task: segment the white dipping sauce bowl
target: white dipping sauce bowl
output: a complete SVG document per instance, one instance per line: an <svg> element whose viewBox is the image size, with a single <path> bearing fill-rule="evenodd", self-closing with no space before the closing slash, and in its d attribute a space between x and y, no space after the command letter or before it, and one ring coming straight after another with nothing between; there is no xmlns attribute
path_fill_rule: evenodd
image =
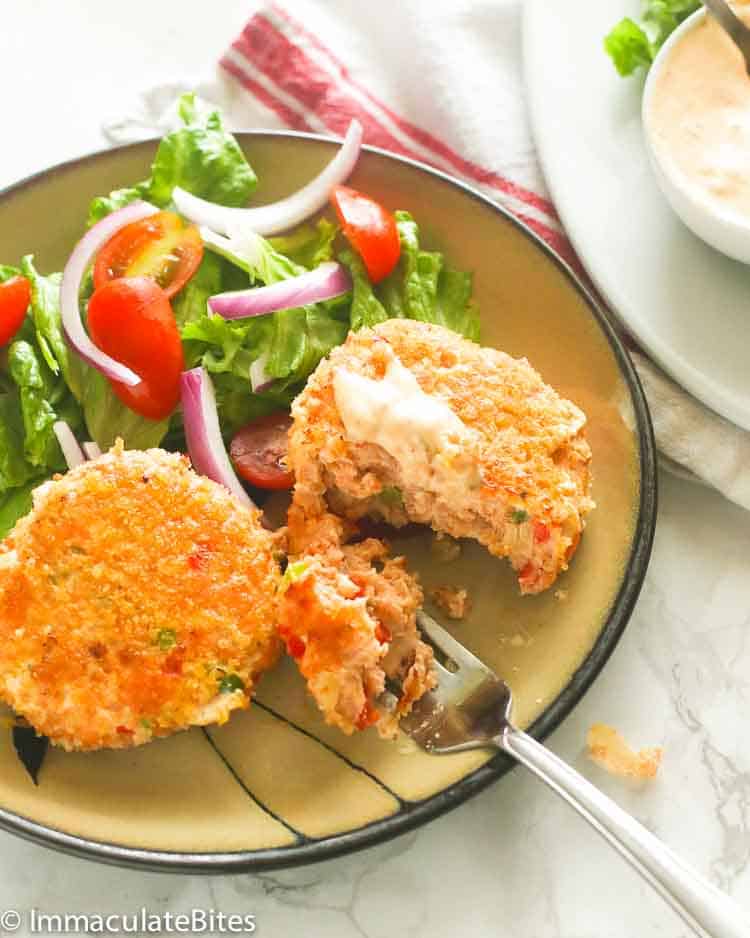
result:
<svg viewBox="0 0 750 938"><path fill-rule="evenodd" d="M660 73L668 61L672 50L685 34L702 23L707 14L705 9L700 9L687 18L671 35L661 48L650 68L645 85L642 101L642 120L644 131L644 138L651 165L662 192L675 212L687 227L706 243L733 259L750 264L750 218L746 223L739 215L723 212L720 207L702 193L699 187L684 176L664 154L656 143L650 117L652 104Z"/></svg>

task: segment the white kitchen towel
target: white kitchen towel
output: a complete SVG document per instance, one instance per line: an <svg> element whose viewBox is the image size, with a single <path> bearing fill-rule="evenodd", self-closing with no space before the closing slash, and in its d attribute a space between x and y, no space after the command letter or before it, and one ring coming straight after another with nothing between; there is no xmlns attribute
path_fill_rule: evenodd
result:
<svg viewBox="0 0 750 938"><path fill-rule="evenodd" d="M362 0L288 0L254 4L244 31L232 43L215 69L148 89L132 113L109 123L104 131L113 143L136 139L164 129L174 120L173 102L179 93L192 88L203 98L222 107L232 129L283 127L341 136L355 115L363 124L366 142L429 163L471 184L518 216L580 273L583 269L564 233L543 181L528 125L522 80L520 21L521 0L409 0L405 2L366 3ZM646 356L635 350L632 355L650 405L659 449L668 467L713 487L750 510L750 435L713 413L659 371Z"/></svg>

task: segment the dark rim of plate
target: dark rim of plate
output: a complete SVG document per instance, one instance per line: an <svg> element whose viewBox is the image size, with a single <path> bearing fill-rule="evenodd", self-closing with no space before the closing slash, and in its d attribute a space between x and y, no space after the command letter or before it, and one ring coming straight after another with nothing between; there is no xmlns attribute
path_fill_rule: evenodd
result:
<svg viewBox="0 0 750 938"><path fill-rule="evenodd" d="M196 853L135 848L74 836L0 808L0 827L30 840L69 854L107 863L161 872L220 873L258 872L318 862L378 844L412 830L458 806L508 772L516 762L501 754L439 793L419 802L405 803L395 814L354 830L290 846L238 852ZM396 155L380 148L364 145L363 150L421 170L459 189L492 209L522 232L559 270L581 296L605 336L629 388L636 418L640 471L639 511L631 549L622 583L595 644L563 690L527 730L537 740L545 739L575 707L603 668L625 629L641 589L650 557L656 521L657 499L656 449L650 417L643 390L629 356L597 299L564 261L546 243L514 215L472 187L420 161ZM31 186L43 178L106 157L114 152L110 147L63 162L0 190L0 199ZM248 130L236 133L240 138L265 137L289 137L327 145L338 139L293 131ZM158 137L114 148L120 150L153 146Z"/></svg>

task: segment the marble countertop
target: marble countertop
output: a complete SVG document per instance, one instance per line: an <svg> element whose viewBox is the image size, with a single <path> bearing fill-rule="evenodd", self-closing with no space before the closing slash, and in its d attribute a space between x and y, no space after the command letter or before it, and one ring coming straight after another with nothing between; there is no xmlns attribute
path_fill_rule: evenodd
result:
<svg viewBox="0 0 750 938"><path fill-rule="evenodd" d="M501 935L505 938L682 938L689 933L651 890L578 817L520 768L471 801L424 828L379 847L324 864L258 876L194 877L134 872L68 858L0 832L0 910L115 913L203 908L256 916L258 934L270 937L303 935L307 938L488 938ZM661 480L659 520L651 568L629 628L598 682L548 743L696 867L750 909L750 748L746 745L750 682L750 516L709 491L666 475ZM137 89L213 61L250 13L243 0L190 5L175 1L36 0L4 6L0 48L4 128L0 169L0 186L59 160L101 146L100 122L120 111ZM594 721L612 722L636 745L663 745L664 763L656 781L640 788L606 776L582 755L586 729Z"/></svg>

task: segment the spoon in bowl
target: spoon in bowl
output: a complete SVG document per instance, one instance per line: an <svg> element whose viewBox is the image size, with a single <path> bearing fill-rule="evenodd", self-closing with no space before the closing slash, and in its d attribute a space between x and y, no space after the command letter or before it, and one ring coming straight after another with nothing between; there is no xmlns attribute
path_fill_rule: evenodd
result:
<svg viewBox="0 0 750 938"><path fill-rule="evenodd" d="M750 29L736 14L725 0L702 0L703 4L710 12L719 24L728 34L740 51L745 61L746 69L750 76Z"/></svg>

